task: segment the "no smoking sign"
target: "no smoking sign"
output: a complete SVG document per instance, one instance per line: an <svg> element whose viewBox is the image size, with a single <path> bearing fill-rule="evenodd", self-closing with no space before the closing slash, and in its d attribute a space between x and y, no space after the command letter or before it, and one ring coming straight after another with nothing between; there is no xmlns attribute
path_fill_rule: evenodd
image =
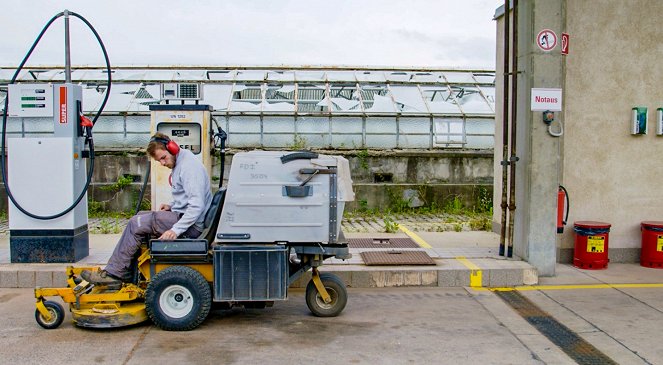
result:
<svg viewBox="0 0 663 365"><path fill-rule="evenodd" d="M557 35L552 30L548 29L542 29L538 34L536 39L538 47L543 51L548 52L555 48L557 44Z"/></svg>

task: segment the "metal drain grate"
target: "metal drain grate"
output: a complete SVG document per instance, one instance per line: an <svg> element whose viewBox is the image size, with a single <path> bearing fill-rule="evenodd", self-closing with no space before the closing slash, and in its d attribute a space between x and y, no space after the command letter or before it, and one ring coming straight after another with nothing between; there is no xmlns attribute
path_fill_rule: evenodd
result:
<svg viewBox="0 0 663 365"><path fill-rule="evenodd" d="M435 261L425 252L421 251L373 251L369 252L361 252L360 254L365 264L369 266L374 265L435 265Z"/></svg>
<svg viewBox="0 0 663 365"><path fill-rule="evenodd" d="M348 240L349 246L351 248L421 248L412 239L408 238L353 238Z"/></svg>
<svg viewBox="0 0 663 365"><path fill-rule="evenodd" d="M497 291L496 294L501 298L529 323L556 345L580 365L607 364L618 364L592 345L580 337L574 332L534 304L521 294L515 291Z"/></svg>

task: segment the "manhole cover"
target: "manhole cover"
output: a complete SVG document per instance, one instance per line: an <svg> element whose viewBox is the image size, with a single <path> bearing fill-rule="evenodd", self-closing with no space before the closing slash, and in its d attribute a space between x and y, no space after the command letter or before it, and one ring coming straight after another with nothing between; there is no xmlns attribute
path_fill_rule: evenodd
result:
<svg viewBox="0 0 663 365"><path fill-rule="evenodd" d="M365 264L369 266L374 265L435 265L434 261L426 252L420 251L374 251L370 252L361 252L360 254Z"/></svg>
<svg viewBox="0 0 663 365"><path fill-rule="evenodd" d="M350 248L421 248L412 239L408 238L353 238L348 240Z"/></svg>

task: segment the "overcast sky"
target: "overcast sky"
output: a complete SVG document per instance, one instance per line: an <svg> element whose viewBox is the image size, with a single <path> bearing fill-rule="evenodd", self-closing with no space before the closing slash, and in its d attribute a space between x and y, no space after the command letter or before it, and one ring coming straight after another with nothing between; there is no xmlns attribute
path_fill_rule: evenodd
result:
<svg viewBox="0 0 663 365"><path fill-rule="evenodd" d="M233 1L121 0L108 1L76 0L3 0L0 15L0 66L17 66L45 24L57 13L67 9L83 16L96 28L106 46L112 65L315 65L384 66L478 68L495 69L495 22L491 19L503 0L293 0L237 0ZM94 38L81 21L73 17L71 21L72 63L76 65L102 65L103 59ZM27 65L64 65L63 17L51 26Z"/></svg>

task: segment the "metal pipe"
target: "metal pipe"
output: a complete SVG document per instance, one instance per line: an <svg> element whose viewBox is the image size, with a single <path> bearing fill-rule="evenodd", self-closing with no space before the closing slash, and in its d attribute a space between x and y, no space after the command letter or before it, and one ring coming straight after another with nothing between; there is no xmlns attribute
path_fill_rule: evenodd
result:
<svg viewBox="0 0 663 365"><path fill-rule="evenodd" d="M70 49L69 16L69 11L65 9L63 13L64 13L64 22L65 26L64 30L65 42L65 83L72 83L71 74L71 66Z"/></svg>
<svg viewBox="0 0 663 365"><path fill-rule="evenodd" d="M509 45L510 21L509 10L510 4L509 0L505 0L504 27L504 46L503 77L504 75L503 96L502 141L503 145L502 162L501 160L502 172L501 216L500 239L499 256L505 256L505 247L507 216L507 210L508 206L507 202L508 164L508 150L509 138L508 134L509 88L509 75L508 71L509 65Z"/></svg>
<svg viewBox="0 0 663 365"><path fill-rule="evenodd" d="M517 88L518 64L517 59L518 55L517 40L517 30L518 12L517 8L518 4L518 0L513 0L513 19L512 42L511 95L511 102L512 106L511 115L511 155L509 160L510 164L509 211L508 246L507 257L513 257L513 232L514 226L516 205L515 194L516 163L519 159L516 155L517 119Z"/></svg>

